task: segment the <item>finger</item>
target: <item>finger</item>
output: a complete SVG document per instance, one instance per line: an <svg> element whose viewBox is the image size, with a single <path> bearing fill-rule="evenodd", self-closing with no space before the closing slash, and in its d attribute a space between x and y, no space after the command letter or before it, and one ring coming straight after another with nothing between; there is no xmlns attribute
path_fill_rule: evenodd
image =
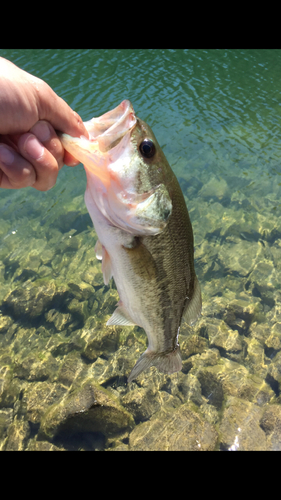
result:
<svg viewBox="0 0 281 500"><path fill-rule="evenodd" d="M63 161L65 165L72 167L77 165L81 162L75 158L67 151L65 150L64 154L64 158Z"/></svg>
<svg viewBox="0 0 281 500"><path fill-rule="evenodd" d="M32 186L36 180L36 174L32 165L11 147L4 144L0 144L0 187L6 189L16 189L25 187Z"/></svg>
<svg viewBox="0 0 281 500"><path fill-rule="evenodd" d="M36 175L36 179L33 185L34 188L41 191L46 191L50 189L55 185L59 169L57 161L53 155L47 150L34 134L26 133L19 138L18 144L19 152L34 168Z"/></svg>
<svg viewBox="0 0 281 500"><path fill-rule="evenodd" d="M60 140L51 124L45 121L38 121L29 131L36 136L43 145L51 154L56 160L58 165L59 170L61 169L64 163L64 149Z"/></svg>
<svg viewBox="0 0 281 500"><path fill-rule="evenodd" d="M68 134L74 137L79 137L82 135L89 136L81 118L75 111L71 109L69 105L53 91L49 85L42 81L38 80L36 85L37 95L37 104L40 120L45 120L51 123L54 129Z"/></svg>

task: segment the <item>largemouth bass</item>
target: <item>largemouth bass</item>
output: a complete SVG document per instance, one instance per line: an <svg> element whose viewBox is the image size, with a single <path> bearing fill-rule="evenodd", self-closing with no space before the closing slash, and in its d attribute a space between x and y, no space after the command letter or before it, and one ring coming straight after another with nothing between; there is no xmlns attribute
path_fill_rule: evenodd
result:
<svg viewBox="0 0 281 500"><path fill-rule="evenodd" d="M129 383L150 366L156 366L160 372L171 373L181 370L182 364L178 337L183 317L189 325L195 322L201 311L201 292L194 268L193 232L184 198L177 179L169 165L150 127L143 121L136 117L130 101L125 100L113 110L85 123L90 138L73 138L65 134L60 135L64 148L79 161L84 164L87 180L85 202L99 239L95 247L97 259L102 259L102 269L105 285L113 275L120 298L117 307L106 325L138 325L144 329L148 338L148 347L138 360L128 378Z"/></svg>

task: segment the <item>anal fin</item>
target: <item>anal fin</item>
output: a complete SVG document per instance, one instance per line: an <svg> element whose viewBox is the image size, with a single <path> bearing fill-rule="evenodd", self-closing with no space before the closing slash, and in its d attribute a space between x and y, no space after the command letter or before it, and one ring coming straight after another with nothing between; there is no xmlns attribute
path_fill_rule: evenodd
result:
<svg viewBox="0 0 281 500"><path fill-rule="evenodd" d="M130 317L128 313L124 307L119 305L114 312L110 319L108 320L106 324L107 326L116 325L121 325L128 326L135 325L135 324Z"/></svg>

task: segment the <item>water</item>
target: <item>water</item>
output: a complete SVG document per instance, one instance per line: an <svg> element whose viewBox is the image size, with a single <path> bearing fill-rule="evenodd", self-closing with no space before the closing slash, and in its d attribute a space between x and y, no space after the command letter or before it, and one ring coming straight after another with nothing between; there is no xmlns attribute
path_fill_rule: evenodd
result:
<svg viewBox="0 0 281 500"><path fill-rule="evenodd" d="M147 337L140 328L103 327L119 298L114 285L103 287L100 265L96 260L93 249L96 236L83 201L86 180L83 167L63 168L53 189L45 194L29 188L16 191L2 190L0 196L0 449L147 449L281 449L281 438L277 423L281 421L280 384L281 378L280 265L281 248L280 211L281 180L280 176L281 52L277 50L63 50L2 50L1 54L25 70L43 79L86 120L110 110L124 99L130 99L138 116L151 126L181 185L192 221L195 241L195 263L203 298L202 318L193 329L183 326L180 340L183 357L182 373L165 376L153 368L127 388L126 377L145 346ZM109 411L99 415L102 406L91 408L86 417L68 416L92 406L94 395ZM163 436L162 429L174 421L177 433ZM78 407L73 410L73 393Z"/></svg>

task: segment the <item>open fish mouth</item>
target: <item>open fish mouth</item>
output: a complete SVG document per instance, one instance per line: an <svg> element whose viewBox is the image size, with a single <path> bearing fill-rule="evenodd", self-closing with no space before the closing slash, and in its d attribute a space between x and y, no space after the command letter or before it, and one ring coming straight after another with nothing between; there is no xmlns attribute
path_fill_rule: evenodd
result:
<svg viewBox="0 0 281 500"><path fill-rule="evenodd" d="M99 148L101 152L105 152L111 149L117 145L127 132L133 128L137 121L133 107L129 100L123 100L117 107L97 118L94 118L84 123L89 133L91 141L98 142Z"/></svg>

